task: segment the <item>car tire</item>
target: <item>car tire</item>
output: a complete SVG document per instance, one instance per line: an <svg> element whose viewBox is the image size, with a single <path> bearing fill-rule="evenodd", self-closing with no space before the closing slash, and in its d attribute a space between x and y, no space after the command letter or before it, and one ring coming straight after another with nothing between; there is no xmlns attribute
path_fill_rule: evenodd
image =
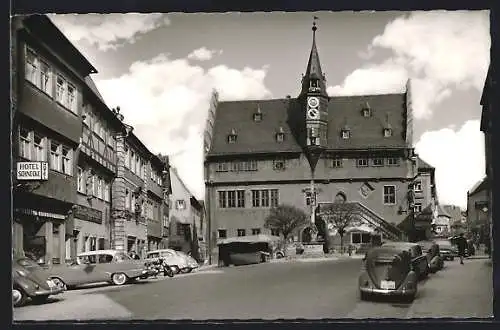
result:
<svg viewBox="0 0 500 330"><path fill-rule="evenodd" d="M32 297L32 301L36 304L42 304L46 302L49 296L50 295L38 295L40 296L36 296Z"/></svg>
<svg viewBox="0 0 500 330"><path fill-rule="evenodd" d="M276 258L279 259L283 258L284 256L282 252L277 252L276 254Z"/></svg>
<svg viewBox="0 0 500 330"><path fill-rule="evenodd" d="M23 290L18 287L14 287L12 290L12 298L13 306L15 307L19 307L24 305L25 304L28 297Z"/></svg>
<svg viewBox="0 0 500 330"><path fill-rule="evenodd" d="M113 284L118 286L123 285L127 282L128 278L125 273L115 273L111 275L111 280Z"/></svg>
<svg viewBox="0 0 500 330"><path fill-rule="evenodd" d="M369 294L365 292L360 291L360 299L361 301L365 301L369 300Z"/></svg>
<svg viewBox="0 0 500 330"><path fill-rule="evenodd" d="M180 270L180 268L178 266L174 265L172 266L170 266L170 267L175 275L178 274L179 274Z"/></svg>
<svg viewBox="0 0 500 330"><path fill-rule="evenodd" d="M54 278L50 278L56 285L57 286L60 288L61 288L66 291L67 289L67 287L63 280L57 277L52 277Z"/></svg>
<svg viewBox="0 0 500 330"><path fill-rule="evenodd" d="M186 274L186 273L190 273L192 270L192 268L188 267L181 269L181 273Z"/></svg>

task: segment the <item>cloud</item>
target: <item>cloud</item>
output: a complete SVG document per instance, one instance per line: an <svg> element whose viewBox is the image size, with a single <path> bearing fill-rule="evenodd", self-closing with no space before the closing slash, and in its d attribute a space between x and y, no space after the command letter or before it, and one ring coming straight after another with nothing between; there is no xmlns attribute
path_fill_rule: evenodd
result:
<svg viewBox="0 0 500 330"><path fill-rule="evenodd" d="M451 88L466 89L471 88L482 89L489 62L489 50L490 44L488 11L457 11L453 12L435 11L432 12L416 12L399 17L387 24L383 33L375 37L365 52L359 52L360 56L370 57L379 49L386 49L392 51L392 57L380 63L371 63L357 69L347 76L341 85L329 87L328 91L333 95L343 94L347 95L367 93L377 94L402 91L408 77L415 81L412 85L414 112L416 118L429 118L439 103L451 95Z"/></svg>
<svg viewBox="0 0 500 330"><path fill-rule="evenodd" d="M50 15L49 17L60 30L71 40L76 43L85 42L97 47L101 51L113 50L127 43L134 43L144 34L165 25L169 25L170 21L166 15L159 13L143 14L131 13L125 14L87 14L83 15L75 14Z"/></svg>
<svg viewBox="0 0 500 330"><path fill-rule="evenodd" d="M207 61L211 59L216 54L222 54L222 50L210 50L205 47L201 47L191 52L187 57L190 59L201 61Z"/></svg>
<svg viewBox="0 0 500 330"><path fill-rule="evenodd" d="M466 209L467 197L465 192L469 190L476 182L483 178L485 174L484 143L484 134L479 130L480 124L479 120L469 120L457 130L450 128L445 128L435 131L429 131L424 133L416 145L416 150L421 158L436 168L436 185L438 192L438 197L441 204L454 204Z"/></svg>
<svg viewBox="0 0 500 330"><path fill-rule="evenodd" d="M255 99L270 97L271 95L264 82L268 67L258 69L247 67L239 70L222 65L215 66L205 70L202 67L190 64L186 59L171 59L166 55L162 54L148 61L133 62L126 74L119 77L103 80L96 79L96 84L109 107L120 106L126 122L134 126L134 132L154 153L175 154L172 158L172 162L187 185L198 198L204 198L202 136L207 116L212 89L217 88L221 100Z"/></svg>

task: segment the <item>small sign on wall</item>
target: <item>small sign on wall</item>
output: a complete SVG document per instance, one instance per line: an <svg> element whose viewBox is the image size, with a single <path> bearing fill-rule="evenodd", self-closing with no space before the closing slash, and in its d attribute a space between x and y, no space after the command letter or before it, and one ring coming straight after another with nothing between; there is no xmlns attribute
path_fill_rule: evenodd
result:
<svg viewBox="0 0 500 330"><path fill-rule="evenodd" d="M39 161L35 162L17 162L17 180L48 180L48 162L42 162Z"/></svg>

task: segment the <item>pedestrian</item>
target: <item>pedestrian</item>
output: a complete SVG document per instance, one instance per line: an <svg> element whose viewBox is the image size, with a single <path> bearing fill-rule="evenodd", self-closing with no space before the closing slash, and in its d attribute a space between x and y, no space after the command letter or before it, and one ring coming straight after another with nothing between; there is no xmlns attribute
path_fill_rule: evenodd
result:
<svg viewBox="0 0 500 330"><path fill-rule="evenodd" d="M465 238L463 233L460 233L459 237L456 240L456 244L458 249L458 253L460 260L460 264L464 264L463 260L465 255L465 251L467 247L468 244L466 239Z"/></svg>

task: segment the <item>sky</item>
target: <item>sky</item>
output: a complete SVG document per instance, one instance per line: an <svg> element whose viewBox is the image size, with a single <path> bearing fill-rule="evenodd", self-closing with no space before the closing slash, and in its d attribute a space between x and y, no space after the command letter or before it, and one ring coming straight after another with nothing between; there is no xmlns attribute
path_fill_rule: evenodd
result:
<svg viewBox="0 0 500 330"><path fill-rule="evenodd" d="M315 14L318 18L317 44L323 71L326 75L329 96L395 93L404 92L407 79L411 78L411 92L414 110L414 145L420 157L436 168L436 184L440 203L457 205L465 209L468 189L484 177L484 138L479 126L481 112L480 99L489 62L490 39L488 11L431 11L427 12L364 12L240 13L188 14L184 13L49 15L53 22L99 71L92 76L108 107L120 106L126 122L134 127L134 132L152 152L171 155L171 163L194 195L200 199L204 198L202 139L212 89L217 89L222 100L283 98L287 95L294 97L299 94L301 74L305 71L312 41L312 19Z"/></svg>

